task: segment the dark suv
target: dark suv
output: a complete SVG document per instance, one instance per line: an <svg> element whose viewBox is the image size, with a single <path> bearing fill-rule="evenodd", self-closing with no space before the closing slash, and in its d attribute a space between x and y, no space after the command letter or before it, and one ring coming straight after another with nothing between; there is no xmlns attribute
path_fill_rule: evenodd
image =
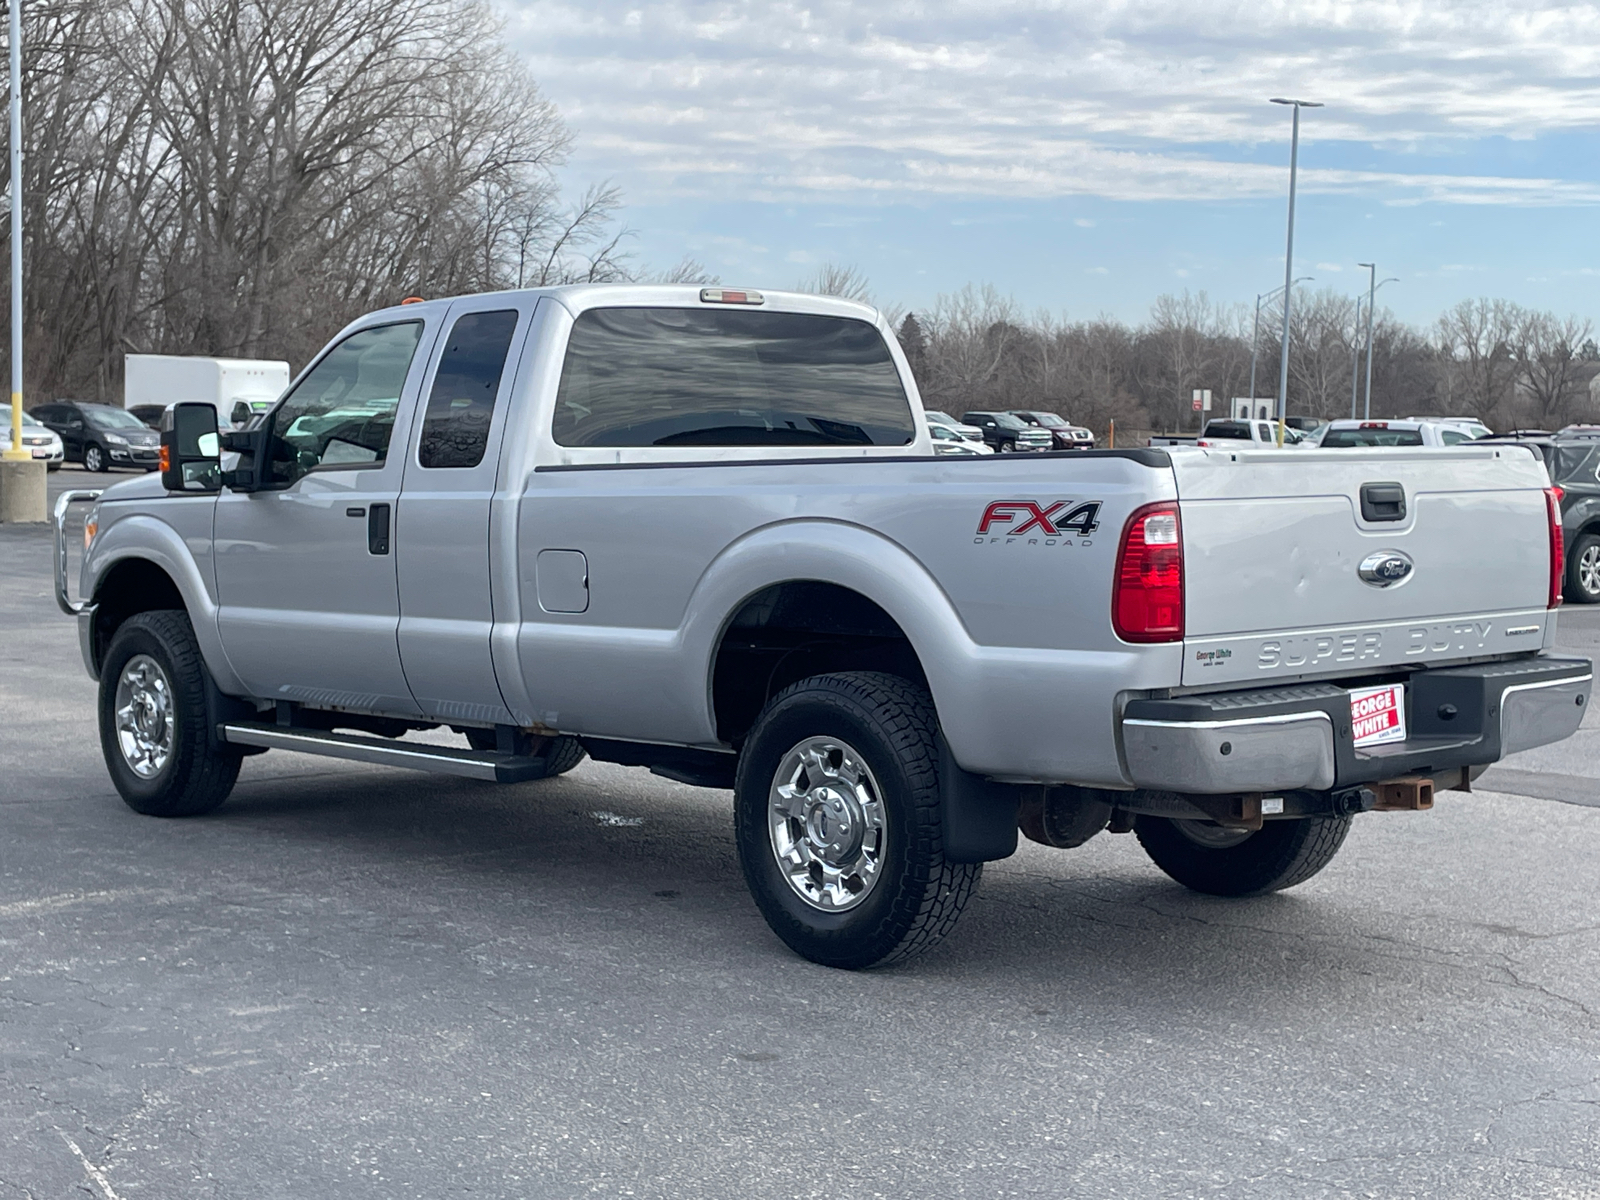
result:
<svg viewBox="0 0 1600 1200"><path fill-rule="evenodd" d="M1515 442L1528 447L1543 458L1553 484L1560 490L1565 557L1563 596L1569 603L1600 604L1600 439L1581 435L1529 436L1527 432L1483 438L1479 442Z"/></svg>
<svg viewBox="0 0 1600 1200"><path fill-rule="evenodd" d="M1010 410L1011 414L1028 424L1045 429L1052 435L1053 448L1062 450L1095 449L1095 439L1092 431L1084 427L1074 425L1055 413L1041 410Z"/></svg>
<svg viewBox="0 0 1600 1200"><path fill-rule="evenodd" d="M1049 431L1032 425L1006 411L967 411L960 418L964 424L978 427L982 432L984 442L999 454L1021 451L1048 450L1053 447L1053 439Z"/></svg>
<svg viewBox="0 0 1600 1200"><path fill-rule="evenodd" d="M101 472L117 466L135 467L148 471L157 469L159 458L159 434L130 412L116 406L73 400L62 400L36 407L31 412L39 421L57 433L63 441L65 461L80 461L89 472Z"/></svg>

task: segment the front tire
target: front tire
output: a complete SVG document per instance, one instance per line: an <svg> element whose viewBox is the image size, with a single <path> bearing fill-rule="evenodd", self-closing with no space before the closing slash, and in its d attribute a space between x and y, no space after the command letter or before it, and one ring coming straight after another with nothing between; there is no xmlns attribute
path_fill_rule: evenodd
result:
<svg viewBox="0 0 1600 1200"><path fill-rule="evenodd" d="M1600 603L1600 537L1592 533L1583 533L1575 539L1568 557L1568 564L1564 592L1565 597L1580 603L1591 604Z"/></svg>
<svg viewBox="0 0 1600 1200"><path fill-rule="evenodd" d="M1258 832L1231 831L1208 821L1185 821L1149 816L1139 816L1136 828L1137 839L1157 866L1177 882L1195 891L1218 896L1237 897L1255 896L1292 887L1314 876L1332 860L1348 834L1352 818L1348 816L1266 821Z"/></svg>
<svg viewBox="0 0 1600 1200"><path fill-rule="evenodd" d="M178 610L158 610L136 614L121 625L113 637L102 667L99 692L99 726L103 754L114 785L128 806L141 814L164 817L193 816L214 810L226 800L238 777L243 755L234 749L218 748L208 727L205 666L187 614Z"/></svg>
<svg viewBox="0 0 1600 1200"><path fill-rule="evenodd" d="M105 469L105 454L98 445L91 444L85 447L83 454L83 463L85 471L93 473L102 473Z"/></svg>
<svg viewBox="0 0 1600 1200"><path fill-rule="evenodd" d="M904 679L889 674L853 672L816 676L791 685L768 702L741 750L735 787L736 838L746 883L768 926L796 953L821 965L857 969L908 959L930 948L951 930L981 877L982 864L955 864L944 858L938 767L937 718L928 692Z"/></svg>

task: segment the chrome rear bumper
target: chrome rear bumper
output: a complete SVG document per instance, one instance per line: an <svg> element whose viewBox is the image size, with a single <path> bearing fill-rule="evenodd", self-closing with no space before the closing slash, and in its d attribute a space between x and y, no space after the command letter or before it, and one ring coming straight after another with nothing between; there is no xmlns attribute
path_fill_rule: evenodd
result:
<svg viewBox="0 0 1600 1200"><path fill-rule="evenodd" d="M1334 789L1405 776L1431 776L1494 762L1509 754L1562 740L1579 728L1593 685L1592 663L1586 659L1540 656L1512 661L1415 671L1393 681L1406 683L1408 740L1357 750L1352 740L1348 689L1327 682L1245 692L1210 693L1165 700L1134 700L1126 706L1121 727L1122 752L1129 782L1144 789L1205 794Z"/></svg>

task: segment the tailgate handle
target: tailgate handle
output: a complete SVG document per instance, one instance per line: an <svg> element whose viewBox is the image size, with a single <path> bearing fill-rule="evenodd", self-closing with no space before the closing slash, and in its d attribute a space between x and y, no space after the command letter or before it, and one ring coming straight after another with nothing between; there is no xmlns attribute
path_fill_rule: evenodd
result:
<svg viewBox="0 0 1600 1200"><path fill-rule="evenodd" d="M1406 515L1406 503L1403 485L1396 482L1370 482L1360 486L1360 506L1362 519L1369 522L1390 522L1403 520Z"/></svg>

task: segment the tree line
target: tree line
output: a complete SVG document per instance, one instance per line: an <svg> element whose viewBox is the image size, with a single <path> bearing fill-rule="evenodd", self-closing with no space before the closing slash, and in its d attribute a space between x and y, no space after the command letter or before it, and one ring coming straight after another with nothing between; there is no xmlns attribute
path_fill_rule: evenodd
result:
<svg viewBox="0 0 1600 1200"><path fill-rule="evenodd" d="M1103 317L1073 322L1044 313L1028 316L992 288L970 286L921 311L895 315L900 339L928 407L942 410L1023 408L1051 410L1103 433L1112 420L1125 430L1194 430L1202 417L1191 408L1195 389L1213 392L1213 416L1227 415L1229 398L1251 396L1276 398L1280 367L1281 301L1262 309L1259 329L1252 306L1215 304L1204 293L1161 296L1140 325ZM1600 355L1590 322L1488 298L1461 301L1424 329L1411 326L1380 310L1372 323L1371 416L1471 415L1498 429L1551 428L1596 416L1589 383L1600 373ZM1329 290L1296 291L1290 306L1288 413L1333 419L1366 413L1366 318L1354 299ZM844 271L857 298L867 290L859 275Z"/></svg>
<svg viewBox="0 0 1600 1200"><path fill-rule="evenodd" d="M301 366L335 329L362 312L414 294L438 295L633 276L616 189L597 184L572 201L563 198L559 175L572 135L503 37L498 17L476 0L53 0L24 6L24 229L26 378L29 398L120 399L123 354L143 352L282 358ZM700 269L686 262L675 273L693 279Z"/></svg>

